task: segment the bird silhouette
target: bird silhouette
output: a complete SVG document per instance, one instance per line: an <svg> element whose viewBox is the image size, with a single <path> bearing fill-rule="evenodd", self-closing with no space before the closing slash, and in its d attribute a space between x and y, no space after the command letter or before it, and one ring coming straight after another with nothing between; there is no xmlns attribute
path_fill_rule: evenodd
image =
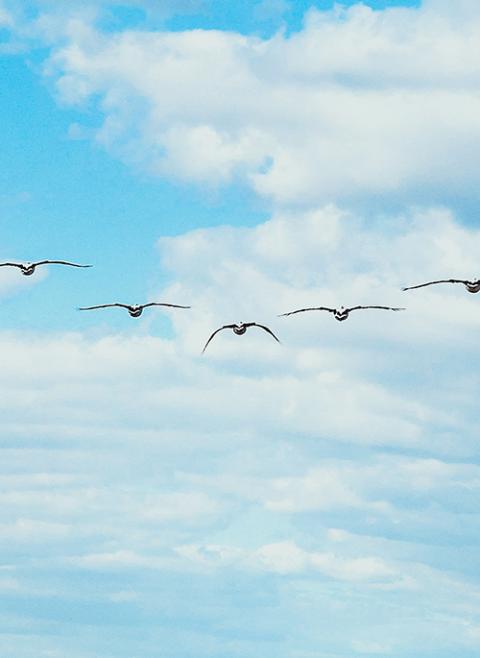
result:
<svg viewBox="0 0 480 658"><path fill-rule="evenodd" d="M131 317L138 317L142 314L144 309L148 307L157 306L188 309L192 307L188 306L185 306L167 303L150 302L145 304L138 304L132 305L120 303L112 303L92 306L86 307L79 307L78 311L79 310L85 311L86 310L93 310L114 307L118 307L123 308L127 310Z"/></svg>
<svg viewBox="0 0 480 658"><path fill-rule="evenodd" d="M91 265L84 265L61 260L40 260L42 261L30 262L18 263L10 262L0 263L0 267L15 267L19 268L22 274L26 276L30 276L34 273L36 268L39 266L47 264L57 264L75 267L80 268L88 268L93 266Z"/></svg>
<svg viewBox="0 0 480 658"><path fill-rule="evenodd" d="M390 307L386 306L372 305L365 306L360 305L347 308L341 306L337 309L328 307L311 307L299 309L286 313L280 315L279 317L287 316L308 311L326 311L332 313L337 321L343 321L347 319L352 311L363 309L376 309L396 311L405 310L404 308Z"/></svg>
<svg viewBox="0 0 480 658"><path fill-rule="evenodd" d="M237 335L241 335L245 334L248 328L254 326L258 327L262 329L271 335L276 341L280 343L280 341L274 333L266 326L255 322L251 322L245 323L242 322L237 324L230 324L224 325L213 332L207 341L202 351L202 355L216 334L225 329L230 329Z"/></svg>
<svg viewBox="0 0 480 658"><path fill-rule="evenodd" d="M437 280L403 288L403 291L415 289L437 284L444 283L459 283L464 285L468 292L472 293L476 293L480 291L480 279L472 280L448 279L443 280Z"/></svg>

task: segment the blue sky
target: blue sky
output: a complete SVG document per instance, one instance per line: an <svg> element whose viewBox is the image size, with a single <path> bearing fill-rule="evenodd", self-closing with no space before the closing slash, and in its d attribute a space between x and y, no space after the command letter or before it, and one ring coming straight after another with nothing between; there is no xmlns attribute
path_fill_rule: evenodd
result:
<svg viewBox="0 0 480 658"><path fill-rule="evenodd" d="M1 121L0 178L0 260L70 259L95 265L91 270L47 267L28 278L6 268L0 270L1 445L0 496L0 654L13 658L417 658L474 658L480 647L478 387L478 298L453 285L402 293L400 288L436 277L477 278L480 229L477 217L480 53L480 10L476 1L334 3L280 0L245 3L198 0L54 2L0 2ZM341 324L321 313L278 318L278 314L300 306L360 304L407 306L405 313L357 313ZM76 306L114 301L141 302L155 299L193 306L190 311L148 311L138 320L117 309L80 314ZM223 331L200 356L206 338L222 323L264 321L281 338L281 345L254 328L241 338Z"/></svg>
<svg viewBox="0 0 480 658"><path fill-rule="evenodd" d="M94 261L103 274L95 283L103 285L92 303L123 293L128 298L146 301L145 272L153 270L158 278L158 256L154 244L160 235L172 235L200 226L213 226L228 222L250 225L266 217L266 211L244 190L227 190L223 193L207 192L151 177L145 172L133 171L89 141L69 138L69 127L79 121L79 113L58 107L39 71L44 53L19 57L4 56L2 67L7 83L2 98L2 123L4 127L0 202L2 207L3 256L20 260L36 260L38 252L84 262ZM9 299L12 327L52 329L78 327L78 318L75 312L64 318L55 313L55 296L47 312L44 294L33 295L26 305L25 300ZM85 282L60 271L57 280L51 282L62 296L75 295L68 306L87 305L92 301L79 296ZM119 272L128 271L128 276L123 276L119 292L117 279L113 282L109 273L118 268ZM39 314L32 311L32 303L45 309ZM93 123L99 119L90 113L86 120ZM28 112L18 111L28 102ZM132 231L132 221L137 229Z"/></svg>

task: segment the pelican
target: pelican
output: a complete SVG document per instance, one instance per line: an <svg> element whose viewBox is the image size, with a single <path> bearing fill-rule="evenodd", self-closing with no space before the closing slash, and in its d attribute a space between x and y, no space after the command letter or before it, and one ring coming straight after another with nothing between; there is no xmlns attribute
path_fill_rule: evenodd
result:
<svg viewBox="0 0 480 658"><path fill-rule="evenodd" d="M287 316L307 311L327 311L333 314L336 320L343 321L347 319L352 311L363 309L378 309L396 311L406 310L402 308L374 305L364 306L360 305L348 308L341 306L337 309L328 307L315 307L303 308L279 315L279 317Z"/></svg>
<svg viewBox="0 0 480 658"><path fill-rule="evenodd" d="M80 268L85 268L92 267L92 265L84 265L61 260L42 260L35 262L16 263L10 262L0 263L0 267L8 266L12 267L16 267L20 269L21 273L26 276L32 275L37 267L41 265L50 264L58 264L70 266Z"/></svg>
<svg viewBox="0 0 480 658"><path fill-rule="evenodd" d="M237 324L230 324L224 325L213 332L206 343L202 351L202 355L204 353L207 347L212 340L216 334L225 329L232 329L235 335L240 335L245 334L248 328L254 326L258 327L262 329L271 335L276 341L280 343L280 341L274 333L267 327L261 324L255 322L251 322L245 323L242 322Z"/></svg>
<svg viewBox="0 0 480 658"><path fill-rule="evenodd" d="M115 307L125 308L127 310L131 317L138 317L142 314L144 309L148 307L157 306L188 309L192 307L188 306L185 306L167 303L150 302L145 304L136 304L132 305L120 303L113 303L98 305L87 307L79 307L78 311L79 310L91 310Z"/></svg>
<svg viewBox="0 0 480 658"><path fill-rule="evenodd" d="M447 279L445 280L436 280L421 284L403 288L403 291L414 289L437 284L442 283L460 283L464 285L468 292L472 293L476 293L480 291L480 279L472 280Z"/></svg>

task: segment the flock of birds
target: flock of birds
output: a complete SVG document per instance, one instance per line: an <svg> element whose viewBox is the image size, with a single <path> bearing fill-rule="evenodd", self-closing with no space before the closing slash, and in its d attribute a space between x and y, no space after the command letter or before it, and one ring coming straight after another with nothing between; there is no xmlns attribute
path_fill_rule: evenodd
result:
<svg viewBox="0 0 480 658"><path fill-rule="evenodd" d="M300 308L277 316L282 317L310 311L325 311L331 313L337 321L345 321L353 311L370 309L396 311L406 310L405 308L376 305L346 307L332 308L324 306ZM186 309L192 308L187 306L162 302L151 302L143 304L128 304L116 302L91 306L81 307L77 310L86 311L116 307L123 308L127 310L131 317L139 317L145 308L156 306ZM19 269L22 275L27 276L33 275L37 267L50 264L56 264L80 268L89 268L93 265L84 265L62 260L42 260L34 262L8 262L0 263L0 267L14 267ZM232 324L225 324L214 331L208 339L202 351L202 355L210 343L219 332L230 328L235 335L244 335L251 326L260 328L272 336L276 341L281 342L268 326L254 322L241 322ZM480 279L468 280L451 278L432 281L402 288L406 291L444 283L463 284L467 291L471 293L476 293L480 291Z"/></svg>

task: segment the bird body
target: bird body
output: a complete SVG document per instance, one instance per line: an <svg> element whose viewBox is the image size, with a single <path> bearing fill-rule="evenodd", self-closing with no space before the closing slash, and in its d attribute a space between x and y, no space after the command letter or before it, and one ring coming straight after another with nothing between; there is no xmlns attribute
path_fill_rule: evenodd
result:
<svg viewBox="0 0 480 658"><path fill-rule="evenodd" d="M32 263L26 263L21 266L21 271L22 275L27 276L33 275L35 271L36 266L31 264Z"/></svg>
<svg viewBox="0 0 480 658"><path fill-rule="evenodd" d="M468 292L472 293L476 293L480 291L480 280L478 280L471 282L472 281L467 281L465 282L465 286Z"/></svg>
<svg viewBox="0 0 480 658"><path fill-rule="evenodd" d="M245 324L240 323L239 325L235 325L232 327L233 331L236 335L242 335L246 333L247 329L247 325Z"/></svg>
<svg viewBox="0 0 480 658"><path fill-rule="evenodd" d="M342 306L338 308L322 307L311 307L299 309L286 313L280 315L280 317L292 315L298 313L309 311L326 311L332 313L334 317L337 321L345 321L349 316L352 311L364 309L375 309L396 311L405 310L404 308L382 306L376 305L362 306L357 306L346 308Z"/></svg>
<svg viewBox="0 0 480 658"><path fill-rule="evenodd" d="M128 313L129 313L131 317L139 317L143 312L144 307L140 305L133 305L127 307Z"/></svg>
<svg viewBox="0 0 480 658"><path fill-rule="evenodd" d="M349 318L350 309L347 309L342 306L338 309L334 309L334 318L338 321L343 321Z"/></svg>
<svg viewBox="0 0 480 658"><path fill-rule="evenodd" d="M10 262L0 263L0 267L4 267L6 266L19 268L23 276L30 276L34 273L36 268L41 265L50 264L58 264L70 266L80 268L88 268L93 266L91 265L84 265L70 262L66 261L56 260L41 260L43 261L31 262L18 263Z"/></svg>
<svg viewBox="0 0 480 658"><path fill-rule="evenodd" d="M241 322L240 323L224 325L213 332L207 341L202 351L202 355L204 353L209 344L216 334L225 329L231 329L235 335L241 335L245 334L248 328L254 326L258 327L262 329L271 335L276 341L280 343L280 341L277 337L267 326L253 322L249 322L245 323Z"/></svg>
<svg viewBox="0 0 480 658"><path fill-rule="evenodd" d="M30 276L34 274L36 266L29 262L27 262L20 265L20 270L22 275L26 276Z"/></svg>
<svg viewBox="0 0 480 658"><path fill-rule="evenodd" d="M134 305L119 303L113 303L98 305L87 307L81 307L77 310L92 310L115 307L125 308L128 312L131 317L138 317L142 315L144 309L148 307L155 306L162 306L167 307L188 309L192 307L188 306L185 306L167 303L150 302L145 304L134 304Z"/></svg>
<svg viewBox="0 0 480 658"><path fill-rule="evenodd" d="M480 279L468 280L461 280L451 278L453 279L437 280L428 282L416 285L403 288L403 291L415 289L437 284L444 283L458 283L463 284L467 291L471 293L478 293L480 290Z"/></svg>

